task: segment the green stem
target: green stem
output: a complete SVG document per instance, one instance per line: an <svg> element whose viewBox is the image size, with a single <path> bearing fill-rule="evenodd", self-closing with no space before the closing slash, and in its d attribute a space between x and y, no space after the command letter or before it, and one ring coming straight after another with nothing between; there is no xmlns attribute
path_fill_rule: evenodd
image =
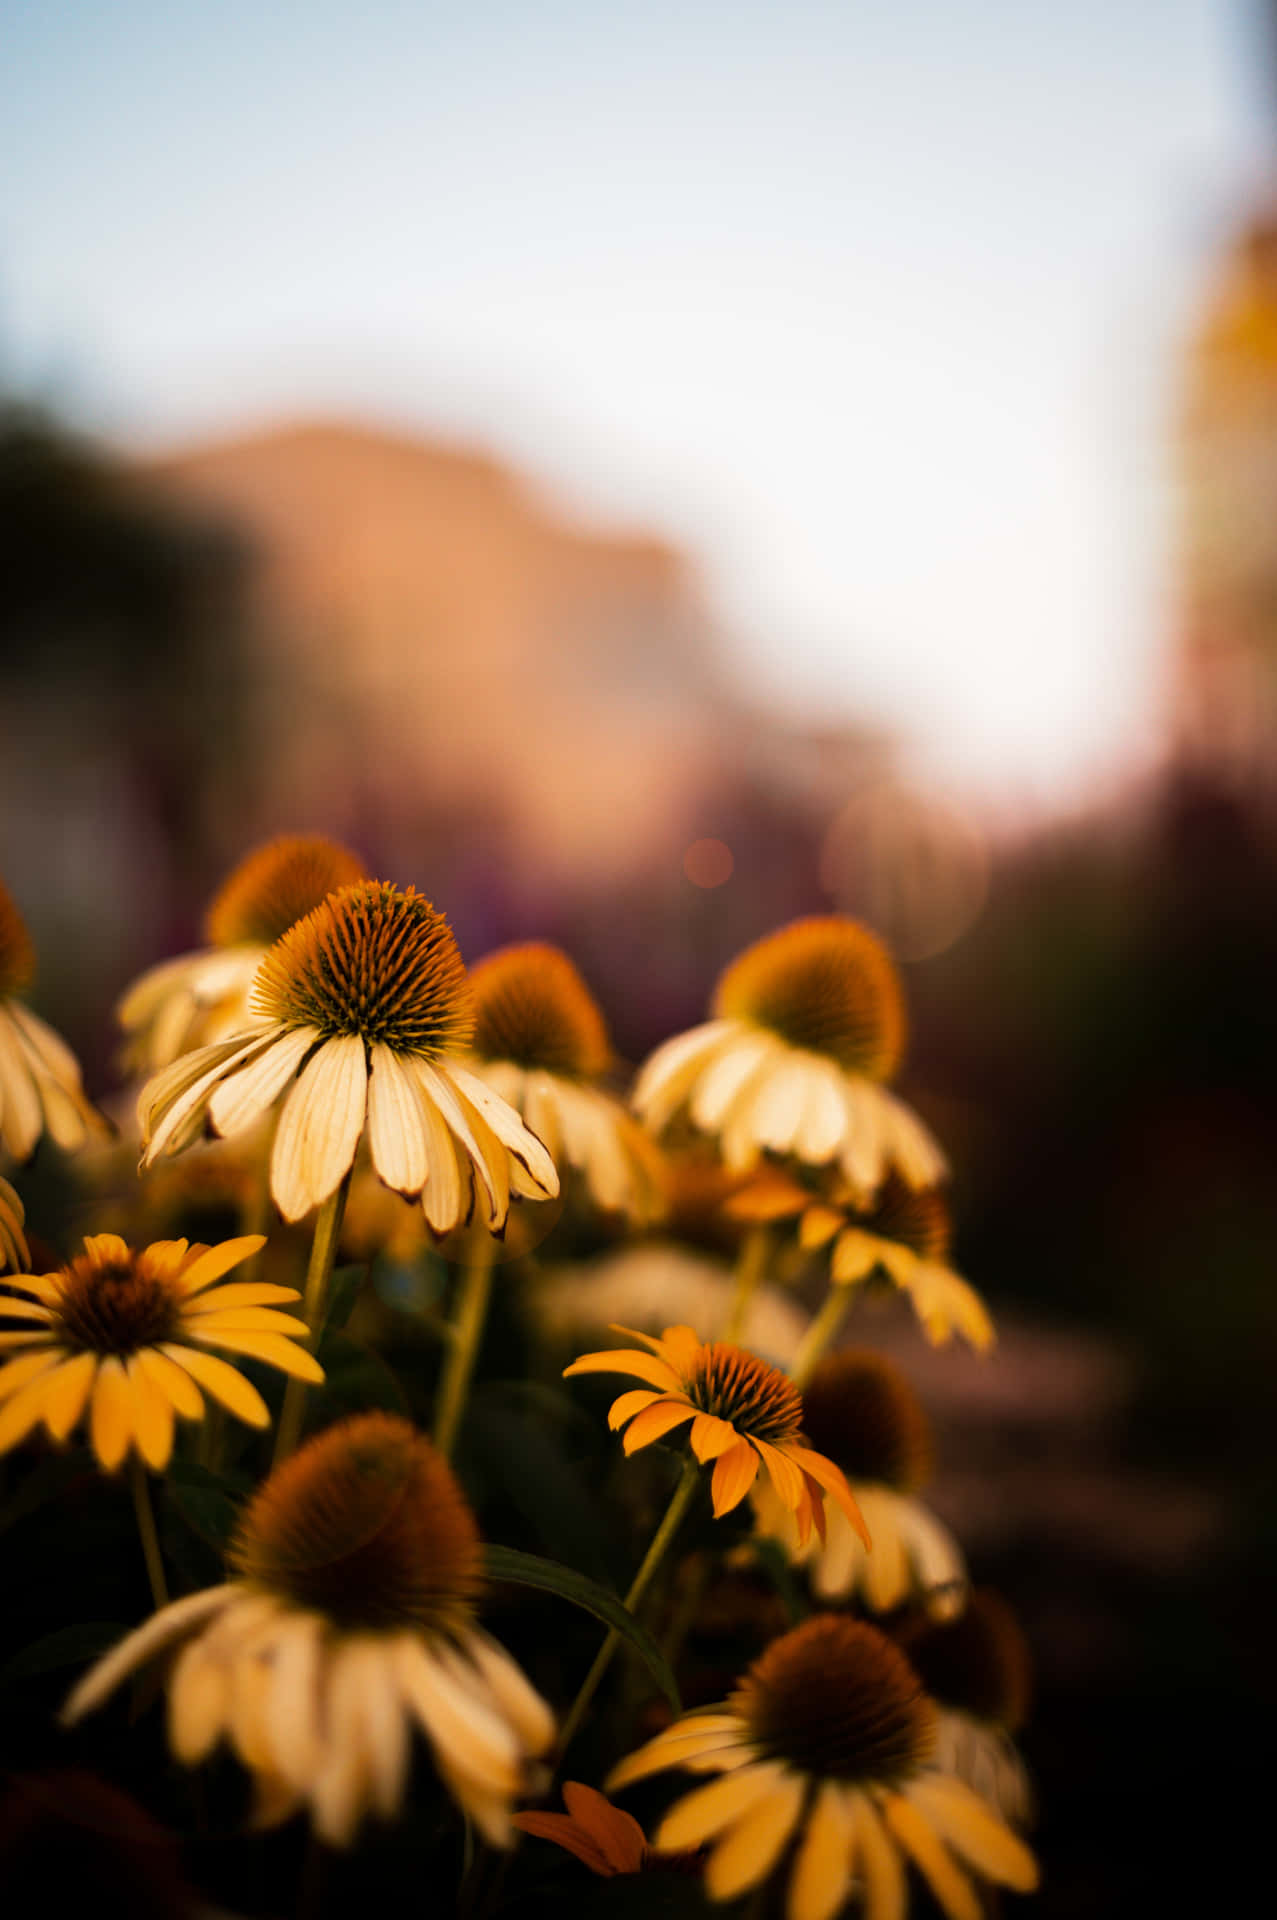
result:
<svg viewBox="0 0 1277 1920"><path fill-rule="evenodd" d="M130 1485L136 1519L153 1599L157 1612L170 1603L145 1467L138 1455L133 1453L130 1460Z"/></svg>
<svg viewBox="0 0 1277 1920"><path fill-rule="evenodd" d="M637 1611L696 1493L699 1477L699 1463L690 1455L685 1462L681 1479L624 1600L625 1608L632 1613ZM622 1636L614 1628L607 1636L576 1697L561 1728L558 1746L560 1764L614 1655Z"/></svg>
<svg viewBox="0 0 1277 1920"><path fill-rule="evenodd" d="M737 1343L743 1334L752 1300L763 1277L770 1258L772 1238L767 1226L755 1225L746 1235L741 1244L736 1267L734 1296L723 1334L724 1341Z"/></svg>
<svg viewBox="0 0 1277 1920"><path fill-rule="evenodd" d="M490 1299L493 1269L493 1244L487 1235L465 1266L435 1413L434 1442L445 1458L450 1457L481 1342Z"/></svg>
<svg viewBox="0 0 1277 1920"><path fill-rule="evenodd" d="M328 1286L334 1266L351 1178L350 1171L318 1210L305 1285L303 1311L310 1330L308 1345L312 1350L317 1346L322 1329ZM279 1466L295 1449L300 1435L307 1388L306 1383L291 1374L287 1381L277 1432L272 1465Z"/></svg>
<svg viewBox="0 0 1277 1920"><path fill-rule="evenodd" d="M823 1305L803 1336L790 1371L790 1378L800 1390L807 1384L817 1364L836 1334L849 1307L852 1289L847 1286L832 1286Z"/></svg>

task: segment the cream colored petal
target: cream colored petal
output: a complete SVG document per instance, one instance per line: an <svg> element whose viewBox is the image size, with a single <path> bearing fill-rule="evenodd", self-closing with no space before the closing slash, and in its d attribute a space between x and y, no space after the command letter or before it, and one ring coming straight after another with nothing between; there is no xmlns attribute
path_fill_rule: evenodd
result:
<svg viewBox="0 0 1277 1920"><path fill-rule="evenodd" d="M865 1920L903 1920L907 1909L907 1881L900 1856L886 1831L876 1808L866 1794L851 1791L847 1796L847 1805L853 1816L854 1865L863 1885Z"/></svg>
<svg viewBox="0 0 1277 1920"><path fill-rule="evenodd" d="M559 1191L559 1181L555 1163L547 1147L523 1121L512 1106L481 1080L450 1058L441 1067L466 1099L477 1111L503 1146L525 1169L539 1194L553 1198Z"/></svg>
<svg viewBox="0 0 1277 1920"><path fill-rule="evenodd" d="M847 1810L844 1791L834 1782L825 1782L818 1789L796 1856L790 1881L786 1920L833 1920L849 1894L853 1842L853 1821Z"/></svg>
<svg viewBox="0 0 1277 1920"><path fill-rule="evenodd" d="M875 1089L883 1112L879 1123L884 1139L886 1153L907 1183L916 1189L934 1186L946 1178L949 1170L946 1156L917 1114L901 1100L884 1089Z"/></svg>
<svg viewBox="0 0 1277 1920"><path fill-rule="evenodd" d="M42 1111L34 1079L9 1018L12 1002L0 1002L0 1140L15 1160L25 1161L34 1150L42 1130Z"/></svg>
<svg viewBox="0 0 1277 1920"><path fill-rule="evenodd" d="M808 1784L804 1777L789 1775L774 1784L762 1802L754 1804L715 1847L705 1866L705 1890L712 1900L729 1900L765 1879L779 1859L801 1813Z"/></svg>
<svg viewBox="0 0 1277 1920"><path fill-rule="evenodd" d="M90 1413L90 1428L93 1451L104 1468L111 1472L122 1462L128 1450L134 1427L132 1401L123 1365L117 1356L107 1355L100 1360L93 1385Z"/></svg>
<svg viewBox="0 0 1277 1920"><path fill-rule="evenodd" d="M748 1030L735 1020L715 1020L701 1025L667 1041L651 1055L638 1074L632 1094L632 1105L652 1131L660 1131L686 1097L698 1075L724 1044Z"/></svg>
<svg viewBox="0 0 1277 1920"><path fill-rule="evenodd" d="M370 1637L365 1648L361 1643L358 1682L372 1808L387 1820L393 1817L402 1801L410 1754L409 1726L393 1670L379 1638Z"/></svg>
<svg viewBox="0 0 1277 1920"><path fill-rule="evenodd" d="M126 1368L131 1409L131 1421L139 1449L146 1463L155 1471L161 1472L168 1463L173 1445L174 1411L171 1400L138 1363L138 1358L135 1354L129 1360Z"/></svg>
<svg viewBox="0 0 1277 1920"><path fill-rule="evenodd" d="M789 1152L800 1126L813 1079L814 1068L806 1056L784 1054L753 1093L750 1105L750 1122L754 1138L759 1146L780 1153Z"/></svg>
<svg viewBox="0 0 1277 1920"><path fill-rule="evenodd" d="M718 1778L698 1788L679 1801L665 1816L655 1836L655 1845L662 1851L678 1851L699 1846L709 1841L745 1816L785 1778L785 1769L780 1762L761 1762Z"/></svg>
<svg viewBox="0 0 1277 1920"><path fill-rule="evenodd" d="M155 1614L96 1663L72 1691L59 1716L64 1725L71 1725L102 1704L126 1677L212 1615L224 1609L244 1591L237 1583L226 1583L185 1597Z"/></svg>
<svg viewBox="0 0 1277 1920"><path fill-rule="evenodd" d="M285 1220L295 1222L329 1198L351 1167L366 1120L367 1078L364 1042L359 1035L344 1035L325 1041L306 1064L281 1108L271 1160L271 1193Z"/></svg>
<svg viewBox="0 0 1277 1920"><path fill-rule="evenodd" d="M367 1803L369 1784L369 1756L363 1722L362 1684L366 1674L357 1640L340 1641L329 1655L325 1676L323 1709L325 1729L322 1764L312 1784L310 1798L316 1832L327 1844L340 1847L350 1843Z"/></svg>
<svg viewBox="0 0 1277 1920"><path fill-rule="evenodd" d="M543 1072L529 1072L526 1078L520 1110L530 1131L543 1143L556 1167L563 1160L562 1133L559 1117L558 1098L560 1082Z"/></svg>
<svg viewBox="0 0 1277 1920"><path fill-rule="evenodd" d="M319 1044L322 1036L317 1029L305 1026L284 1034L260 1054L220 1083L208 1099L208 1115L215 1132L222 1137L230 1137L255 1125L293 1078L311 1048Z"/></svg>
<svg viewBox="0 0 1277 1920"><path fill-rule="evenodd" d="M79 1090L81 1083L81 1068L73 1052L57 1032L18 999L7 1002L8 1011L30 1057L40 1063L44 1070L68 1089Z"/></svg>
<svg viewBox="0 0 1277 1920"><path fill-rule="evenodd" d="M321 1678L324 1623L317 1614L291 1612L279 1627L275 1640L267 1710L276 1765L295 1791L306 1792L317 1773L322 1757Z"/></svg>
<svg viewBox="0 0 1277 1920"><path fill-rule="evenodd" d="M238 1264L260 1251L267 1244L265 1235L247 1235L227 1240L198 1254L188 1265L180 1266L173 1283L176 1292L188 1300L215 1283Z"/></svg>
<svg viewBox="0 0 1277 1920"><path fill-rule="evenodd" d="M420 1058L414 1058L413 1065L428 1099L432 1101L452 1134L461 1144L484 1190L487 1204L487 1223L495 1233L504 1227L509 1205L509 1171L504 1150L488 1125L462 1096L447 1073Z"/></svg>
<svg viewBox="0 0 1277 1920"><path fill-rule="evenodd" d="M286 1032L285 1028L277 1023L273 1028L248 1030L184 1054L150 1078L141 1090L137 1110L138 1123L145 1141L150 1124L173 1102L213 1070L254 1045L264 1045L269 1039Z"/></svg>
<svg viewBox="0 0 1277 1920"><path fill-rule="evenodd" d="M204 1326L202 1322L198 1327L189 1329L190 1338L199 1341L202 1346L214 1346L259 1360L311 1384L321 1384L324 1378L323 1370L310 1352L293 1340L274 1333L240 1332L216 1325ZM188 1365L192 1349L186 1346L182 1350L182 1364Z"/></svg>
<svg viewBox="0 0 1277 1920"><path fill-rule="evenodd" d="M866 1550L840 1509L834 1507L826 1512L827 1536L824 1548L817 1551L812 1568L813 1591L821 1598L843 1597L851 1593L858 1585L866 1559ZM873 1515L866 1509L864 1491L858 1491L858 1496L873 1538Z"/></svg>
<svg viewBox="0 0 1277 1920"><path fill-rule="evenodd" d="M886 1796L883 1806L883 1817L888 1830L915 1862L950 1920L981 1920L980 1901L968 1877L955 1863L941 1840L919 1808L899 1793Z"/></svg>
<svg viewBox="0 0 1277 1920"><path fill-rule="evenodd" d="M1038 1884L1038 1866L1028 1847L963 1783L937 1774L925 1774L907 1786L906 1795L932 1829L981 1876L1021 1892L1031 1892Z"/></svg>
<svg viewBox="0 0 1277 1920"><path fill-rule="evenodd" d="M71 1092L43 1071L33 1068L33 1074L40 1103L46 1132L64 1152L74 1153L82 1147L88 1135L90 1124L96 1117L82 1094Z"/></svg>
<svg viewBox="0 0 1277 1920"><path fill-rule="evenodd" d="M176 1657L168 1683L168 1738L175 1757L186 1766L198 1765L212 1752L226 1725L230 1696L230 1673L226 1662L212 1655L204 1637L190 1641Z"/></svg>
<svg viewBox="0 0 1277 1920"><path fill-rule="evenodd" d="M449 1763L493 1793L518 1793L522 1778L519 1749L512 1730L498 1714L461 1686L445 1671L417 1636L405 1634L394 1639L392 1656L401 1694L424 1728L439 1761Z"/></svg>
<svg viewBox="0 0 1277 1920"><path fill-rule="evenodd" d="M913 1568L916 1584L924 1593L943 1588L949 1590L952 1610L960 1610L967 1576L964 1558L956 1540L936 1517L917 1500L901 1499L901 1533Z"/></svg>
<svg viewBox="0 0 1277 1920"><path fill-rule="evenodd" d="M265 1428L271 1423L269 1409L256 1388L231 1365L214 1355L195 1348L174 1343L165 1343L158 1351L194 1378L197 1384L249 1425Z"/></svg>
<svg viewBox="0 0 1277 1920"><path fill-rule="evenodd" d="M845 1124L845 1112L838 1082L838 1070L827 1062L821 1061L813 1065L808 1077L802 1113L793 1138L793 1151L810 1165L824 1165L834 1157L842 1140Z"/></svg>
<svg viewBox="0 0 1277 1920"><path fill-rule="evenodd" d="M860 1077L843 1080L841 1089L844 1107L845 1123L838 1158L845 1175L855 1189L870 1193L876 1192L886 1172L883 1149L878 1123L882 1110L876 1096L878 1090Z"/></svg>
<svg viewBox="0 0 1277 1920"><path fill-rule="evenodd" d="M555 1738L556 1724L552 1709L526 1678L521 1669L503 1647L480 1629L472 1628L466 1639L465 1652L478 1669L504 1719L513 1727L526 1753L537 1757L549 1750Z"/></svg>
<svg viewBox="0 0 1277 1920"><path fill-rule="evenodd" d="M704 1069L691 1092L689 1111L693 1123L704 1132L713 1133L718 1130L763 1063L775 1055L775 1042L769 1034L742 1029L734 1042L722 1048Z"/></svg>
<svg viewBox="0 0 1277 1920"><path fill-rule="evenodd" d="M192 971L192 963L201 956L189 952L155 965L140 975L117 1001L115 1011L116 1020L126 1032L134 1030L152 1019L160 1005L170 998L178 988L185 985Z"/></svg>
<svg viewBox="0 0 1277 1920"><path fill-rule="evenodd" d="M432 1232L441 1236L453 1230L461 1221L470 1188L462 1180L457 1150L443 1116L425 1086L419 1083L422 1121L427 1147L428 1173L421 1200L423 1215Z"/></svg>
<svg viewBox="0 0 1277 1920"><path fill-rule="evenodd" d="M392 1049L380 1042L371 1047L368 1105L369 1149L376 1174L386 1185L409 1199L419 1196L429 1173L426 1132L422 1117L419 1084Z"/></svg>
<svg viewBox="0 0 1277 1920"><path fill-rule="evenodd" d="M200 1419L204 1412L204 1400L189 1374L179 1367L164 1353L152 1348L142 1348L135 1357L137 1364L157 1388L164 1392L178 1414L188 1419Z"/></svg>
<svg viewBox="0 0 1277 1920"><path fill-rule="evenodd" d="M483 1787L436 1750L435 1763L441 1781L469 1817L485 1840L495 1848L507 1849L513 1846L515 1838L509 1794Z"/></svg>
<svg viewBox="0 0 1277 1920"><path fill-rule="evenodd" d="M139 1101L139 1119L143 1136L142 1166L150 1166L168 1150L176 1149L188 1124L202 1124L208 1098L218 1083L241 1067L248 1065L275 1042L276 1028L240 1037L184 1057L156 1080L173 1082L180 1089L170 1098L157 1093L155 1080L144 1088Z"/></svg>

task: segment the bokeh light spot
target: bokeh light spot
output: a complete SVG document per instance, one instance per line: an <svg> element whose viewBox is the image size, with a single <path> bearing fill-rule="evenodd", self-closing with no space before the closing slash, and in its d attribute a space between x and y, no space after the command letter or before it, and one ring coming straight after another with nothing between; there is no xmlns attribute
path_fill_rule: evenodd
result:
<svg viewBox="0 0 1277 1920"><path fill-rule="evenodd" d="M734 857L729 847L721 840L714 838L701 838L691 844L684 855L683 869L688 881L702 889L712 889L722 885L730 878L734 870Z"/></svg>

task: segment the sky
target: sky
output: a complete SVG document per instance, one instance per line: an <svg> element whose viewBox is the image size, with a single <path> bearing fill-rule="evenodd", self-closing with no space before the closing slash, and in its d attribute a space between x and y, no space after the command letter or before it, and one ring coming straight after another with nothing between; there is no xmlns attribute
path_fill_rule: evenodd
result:
<svg viewBox="0 0 1277 1920"><path fill-rule="evenodd" d="M360 415L484 445L515 462L559 503L589 521L651 525L690 549L752 693L803 719L869 718L895 729L918 776L974 799L1062 804L1156 749L1171 611L1173 506L1167 443L1179 354L1221 245L1267 179L1274 148L1256 0L773 0L428 4L151 0L0 0L0 379L125 446L158 447L300 413Z"/></svg>

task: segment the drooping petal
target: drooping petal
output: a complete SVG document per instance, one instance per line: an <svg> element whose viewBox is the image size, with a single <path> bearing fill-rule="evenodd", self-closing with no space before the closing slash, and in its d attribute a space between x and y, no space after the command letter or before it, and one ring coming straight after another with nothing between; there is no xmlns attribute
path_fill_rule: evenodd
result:
<svg viewBox="0 0 1277 1920"><path fill-rule="evenodd" d="M308 1052L321 1041L321 1034L314 1027L304 1026L287 1032L257 1056L221 1081L208 1100L208 1115L214 1131L221 1137L230 1137L255 1125L282 1092L299 1068Z"/></svg>
<svg viewBox="0 0 1277 1920"><path fill-rule="evenodd" d="M194 1378L197 1384L249 1425L264 1428L270 1424L269 1409L256 1387L227 1362L199 1349L174 1343L164 1343L159 1351Z"/></svg>
<svg viewBox="0 0 1277 1920"><path fill-rule="evenodd" d="M613 1403L608 1414L608 1427L615 1431L636 1415L662 1398L659 1392L649 1389L637 1389L620 1395ZM4 1378L0 1374L0 1386Z"/></svg>
<svg viewBox="0 0 1277 1920"><path fill-rule="evenodd" d="M930 1826L980 1875L1021 1892L1031 1892L1038 1884L1038 1866L1029 1848L993 1813L983 1800L962 1782L936 1773L923 1775L908 1785L905 1796L919 1809Z"/></svg>
<svg viewBox="0 0 1277 1920"><path fill-rule="evenodd" d="M480 1115L503 1146L524 1168L538 1191L545 1197L555 1197L559 1191L559 1180L555 1162L545 1144L521 1119L513 1107L480 1079L450 1059L444 1070L469 1103Z"/></svg>
<svg viewBox="0 0 1277 1920"><path fill-rule="evenodd" d="M444 1670L416 1635L406 1634L395 1638L392 1654L402 1696L418 1718L439 1758L494 1793L513 1794L521 1787L521 1770L518 1746L510 1727L494 1712L461 1686Z"/></svg>
<svg viewBox="0 0 1277 1920"><path fill-rule="evenodd" d="M504 1648L476 1626L467 1635L464 1652L476 1666L502 1712L530 1754L539 1755L549 1750L555 1735L555 1720L552 1710Z"/></svg>
<svg viewBox="0 0 1277 1920"><path fill-rule="evenodd" d="M197 1327L188 1330L192 1339L261 1360L278 1369L312 1384L321 1384L324 1378L323 1370L310 1352L292 1339L274 1333L238 1332L215 1325L205 1327L202 1323ZM182 1364L187 1364L192 1348L184 1347Z"/></svg>
<svg viewBox="0 0 1277 1920"><path fill-rule="evenodd" d="M671 1366L656 1356L626 1349L584 1354L564 1369L563 1377L596 1372L628 1374L647 1381L661 1392L681 1392L681 1382Z"/></svg>
<svg viewBox="0 0 1277 1920"><path fill-rule="evenodd" d="M128 1390L131 1404L131 1421L139 1449L146 1463L157 1472L162 1471L169 1461L173 1443L174 1409L170 1400L146 1371L138 1365L138 1357L134 1354L127 1363Z"/></svg>
<svg viewBox="0 0 1277 1920"><path fill-rule="evenodd" d="M848 1813L844 1793L838 1784L827 1780L818 1789L797 1853L790 1882L786 1920L832 1920L846 1900L851 1871L853 1823Z"/></svg>
<svg viewBox="0 0 1277 1920"><path fill-rule="evenodd" d="M868 1530L846 1477L836 1464L817 1452L791 1443L787 1448L790 1459L806 1474L833 1496L853 1527L861 1537L867 1548L872 1545Z"/></svg>
<svg viewBox="0 0 1277 1920"><path fill-rule="evenodd" d="M429 1173L426 1132L421 1112L421 1098L417 1081L392 1049L380 1042L372 1044L368 1099L369 1149L374 1169L384 1184L408 1198L419 1196Z"/></svg>
<svg viewBox="0 0 1277 1920"><path fill-rule="evenodd" d="M705 1866L705 1889L712 1900L728 1900L762 1881L776 1864L800 1816L807 1789L805 1778L790 1774L775 1783L761 1803L754 1804L717 1844Z"/></svg>
<svg viewBox="0 0 1277 1920"><path fill-rule="evenodd" d="M728 1422L710 1414L698 1413L693 1423L690 1435L690 1443L697 1460L704 1464L716 1459L737 1443L739 1438L734 1427Z"/></svg>
<svg viewBox="0 0 1277 1920"><path fill-rule="evenodd" d="M784 1777L785 1770L781 1762L761 1762L722 1776L688 1794L667 1813L655 1836L655 1846L664 1851L677 1851L702 1845L738 1821L770 1793Z"/></svg>
<svg viewBox="0 0 1277 1920"><path fill-rule="evenodd" d="M867 1794L849 1791L846 1802L853 1818L854 1863L864 1886L865 1920L904 1920L907 1903L907 1883L901 1859L885 1830L877 1810Z"/></svg>
<svg viewBox="0 0 1277 1920"><path fill-rule="evenodd" d="M234 1600L243 1589L234 1583L226 1583L186 1596L164 1608L118 1644L83 1676L62 1708L60 1721L70 1726L104 1702L127 1675Z"/></svg>
<svg viewBox="0 0 1277 1920"><path fill-rule="evenodd" d="M950 1920L981 1920L981 1903L969 1879L952 1859L944 1844L917 1806L898 1793L885 1797L883 1816L887 1828L915 1862Z"/></svg>
<svg viewBox="0 0 1277 1920"><path fill-rule="evenodd" d="M167 1396L178 1414L188 1419L200 1419L204 1412L204 1400L190 1375L159 1350L154 1348L141 1348L134 1357L139 1367L150 1379L155 1386Z"/></svg>
<svg viewBox="0 0 1277 1920"><path fill-rule="evenodd" d="M757 1475L761 1463L759 1455L747 1440L740 1440L738 1444L721 1455L715 1465L711 1485L712 1504L715 1517L721 1517L735 1508L747 1494Z"/></svg>
<svg viewBox="0 0 1277 1920"><path fill-rule="evenodd" d="M124 1368L119 1358L114 1355L106 1355L100 1361L93 1385L90 1418L93 1451L104 1468L111 1472L121 1463L128 1449L134 1428L132 1401Z"/></svg>
<svg viewBox="0 0 1277 1920"><path fill-rule="evenodd" d="M636 1415L627 1428L623 1440L624 1451L628 1455L661 1438L675 1427L694 1418L696 1409L686 1400L663 1399Z"/></svg>
<svg viewBox="0 0 1277 1920"><path fill-rule="evenodd" d="M285 1220L296 1221L330 1197L352 1165L365 1122L367 1095L367 1075L364 1040L358 1035L341 1035L325 1041L305 1065L281 1110L271 1160L271 1193Z"/></svg>

